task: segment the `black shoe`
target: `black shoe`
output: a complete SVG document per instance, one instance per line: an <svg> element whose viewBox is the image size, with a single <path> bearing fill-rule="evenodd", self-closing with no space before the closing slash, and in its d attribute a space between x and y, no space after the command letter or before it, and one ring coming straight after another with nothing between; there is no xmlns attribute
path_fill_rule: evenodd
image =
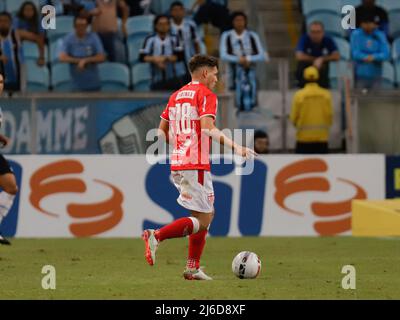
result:
<svg viewBox="0 0 400 320"><path fill-rule="evenodd" d="M10 241L9 241L0 234L0 244L5 245L11 245Z"/></svg>

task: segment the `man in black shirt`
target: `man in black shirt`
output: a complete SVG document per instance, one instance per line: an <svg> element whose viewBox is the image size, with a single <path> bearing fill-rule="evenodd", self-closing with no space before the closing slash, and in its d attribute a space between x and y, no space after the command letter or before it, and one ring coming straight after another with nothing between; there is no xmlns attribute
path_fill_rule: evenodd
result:
<svg viewBox="0 0 400 320"><path fill-rule="evenodd" d="M385 9L375 5L375 0L363 0L361 5L356 8L356 25L359 29L361 21L363 21L365 17L370 17L371 15L374 19L374 22L378 25L380 30L383 31L387 37L389 33L388 26L388 15Z"/></svg>

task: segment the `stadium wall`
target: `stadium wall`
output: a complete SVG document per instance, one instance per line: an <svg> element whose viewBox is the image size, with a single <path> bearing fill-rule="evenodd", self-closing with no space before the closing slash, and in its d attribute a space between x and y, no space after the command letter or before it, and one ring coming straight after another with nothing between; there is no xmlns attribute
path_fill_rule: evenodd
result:
<svg viewBox="0 0 400 320"><path fill-rule="evenodd" d="M164 164L150 164L144 155L113 155L37 156L8 156L16 174L20 190L11 212L4 221L3 232L6 236L29 237L140 237L143 228L155 228L187 214L186 210L179 206L176 201L178 194L169 179L169 166ZM252 175L237 175L235 164L227 161L212 166L212 170L216 200L215 205L216 215L209 233L213 236L306 236L351 235L351 200L360 199L378 200L386 197L387 158L383 155L333 155L309 157L293 155L259 156L255 161ZM394 165L389 170L397 170Z"/></svg>
<svg viewBox="0 0 400 320"><path fill-rule="evenodd" d="M146 142L146 136L149 130L158 127L161 113L168 101L168 95L164 93L138 93L113 95L104 93L88 93L84 96L80 93L67 95L55 93L43 95L35 95L2 100L1 106L4 116L2 127L4 134L10 138L10 144L0 151L6 154L144 154L150 142ZM233 111L230 94L218 94L219 108L218 126L222 128L229 128Z"/></svg>

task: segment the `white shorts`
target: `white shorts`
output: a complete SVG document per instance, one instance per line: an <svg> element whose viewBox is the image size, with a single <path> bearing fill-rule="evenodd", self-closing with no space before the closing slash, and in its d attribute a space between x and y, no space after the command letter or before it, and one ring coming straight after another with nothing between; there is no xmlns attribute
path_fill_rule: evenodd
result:
<svg viewBox="0 0 400 320"><path fill-rule="evenodd" d="M180 194L177 201L180 205L187 209L205 213L211 213L214 209L213 205L214 201L214 192L212 183L211 174L209 171L201 170L183 170L179 171L171 171L171 179L178 190Z"/></svg>

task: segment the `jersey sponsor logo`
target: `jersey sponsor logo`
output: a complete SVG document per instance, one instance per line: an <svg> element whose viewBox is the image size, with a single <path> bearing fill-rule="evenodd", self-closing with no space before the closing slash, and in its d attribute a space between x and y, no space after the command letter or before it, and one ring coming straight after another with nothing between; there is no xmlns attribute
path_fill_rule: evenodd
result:
<svg viewBox="0 0 400 320"><path fill-rule="evenodd" d="M84 166L79 160L61 160L46 165L40 168L31 176L30 183L31 190L30 197L30 201L33 207L37 209L40 213L52 218L57 218L60 214L46 209L42 204L43 199L63 193L85 193L87 190L87 184L78 176L84 172ZM112 229L121 221L123 214L122 204L123 200L123 193L115 186L105 181L93 179L95 183L105 186L112 191L111 197L102 201L93 203L67 203L67 213L73 220L69 227L70 232L77 237L84 237L96 235Z"/></svg>
<svg viewBox="0 0 400 320"><path fill-rule="evenodd" d="M331 189L331 184L328 178L322 175L328 173L328 165L326 161L322 159L313 158L294 162L282 168L277 174L275 178L275 185L276 189L274 197L277 204L288 213L300 216L304 216L304 212L298 209L291 208L286 205L285 200L291 196L299 193L312 192L321 192L328 193ZM367 192L360 186L354 182L343 178L335 178L339 182L351 186L354 190L353 196L344 200L338 200L329 202L315 201L311 202L311 211L315 216L319 218L313 225L315 231L321 235L334 235L351 230L351 206L352 200L359 199L367 199Z"/></svg>

